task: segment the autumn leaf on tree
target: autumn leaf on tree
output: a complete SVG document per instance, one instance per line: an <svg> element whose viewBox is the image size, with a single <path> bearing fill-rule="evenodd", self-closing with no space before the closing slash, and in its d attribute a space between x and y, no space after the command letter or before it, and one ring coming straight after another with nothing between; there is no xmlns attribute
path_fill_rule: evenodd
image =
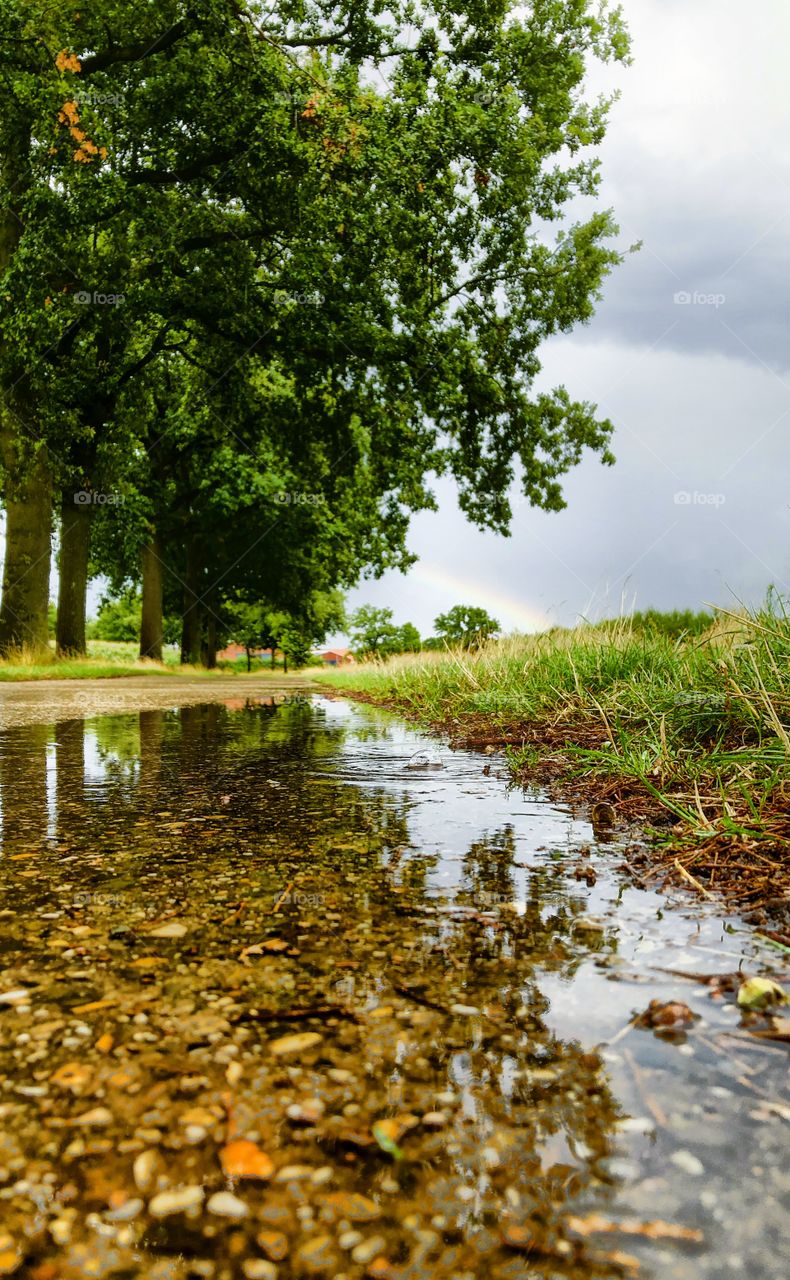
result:
<svg viewBox="0 0 790 1280"><path fill-rule="evenodd" d="M68 50L61 50L56 57L56 67L61 71L67 70L75 73L79 73L81 69L81 63L75 54L71 54Z"/></svg>

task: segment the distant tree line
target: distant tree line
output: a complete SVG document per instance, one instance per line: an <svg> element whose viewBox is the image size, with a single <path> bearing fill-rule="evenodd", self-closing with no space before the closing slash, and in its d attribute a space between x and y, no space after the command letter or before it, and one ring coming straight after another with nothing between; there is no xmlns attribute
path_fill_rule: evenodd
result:
<svg viewBox="0 0 790 1280"><path fill-rule="evenodd" d="M444 614L438 615L434 622L435 635L421 639L419 632L411 622L396 626L392 609L363 606L355 611L350 618L352 647L356 655L362 658L386 658L397 654L450 647L476 648L500 632L500 623L480 607L457 605Z"/></svg>

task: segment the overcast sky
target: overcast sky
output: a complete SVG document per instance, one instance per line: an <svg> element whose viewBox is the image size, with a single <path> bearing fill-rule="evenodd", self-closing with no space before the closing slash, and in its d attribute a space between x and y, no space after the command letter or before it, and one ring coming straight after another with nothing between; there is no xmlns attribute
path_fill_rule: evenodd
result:
<svg viewBox="0 0 790 1280"><path fill-rule="evenodd" d="M788 340L788 273L790 217L790 94L787 77L790 11L787 0L765 0L751 9L738 0L623 0L633 40L633 66L596 72L594 86L621 89L602 151L603 180L599 204L613 207L621 228L621 247L643 240L643 248L614 273L593 322L544 348L544 377L552 386L563 382L576 399L592 399L615 424L616 466L607 469L590 456L565 482L568 509L558 514L518 508L510 539L480 532L464 521L450 483L439 485L440 511L415 518L410 543L420 562L406 577L393 572L350 593L350 606L366 602L394 607L397 621L412 620L427 634L437 613L458 602L484 605L510 630L618 613L621 606L677 608L760 600L771 581L790 595L790 496L786 466L790 428L790 344Z"/></svg>

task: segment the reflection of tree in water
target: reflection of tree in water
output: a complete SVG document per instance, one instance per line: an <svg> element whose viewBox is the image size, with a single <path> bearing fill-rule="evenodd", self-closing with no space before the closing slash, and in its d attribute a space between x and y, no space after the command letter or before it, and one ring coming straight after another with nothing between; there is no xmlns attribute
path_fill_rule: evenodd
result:
<svg viewBox="0 0 790 1280"><path fill-rule="evenodd" d="M473 843L462 858L463 881L451 903L440 899L429 879L439 855L416 849L409 835L410 798L350 780L341 759L344 727L301 704L232 709L219 706L141 713L136 723L102 728L96 738L107 762L103 783L88 796L79 788L80 735L73 727L59 735L58 836L85 857L68 862L68 878L77 888L110 886L120 897L114 922L132 930L119 942L109 931L114 982L127 963L146 940L145 916L174 913L187 917L200 940L185 939L180 951L180 990L231 987L248 1026L265 1010L268 1035L319 1027L324 1037L322 1064L306 1065L299 1089L328 1097L327 1060L353 1076L356 1116L346 1119L341 1098L331 1109L331 1121L293 1150L293 1163L332 1160L349 1188L368 1194L397 1179L397 1219L414 1215L443 1224L415 1253L402 1244L404 1276L592 1274L596 1264L564 1236L563 1213L575 1195L592 1184L595 1160L608 1151L616 1111L598 1057L550 1032L541 981L546 972L571 977L579 961L573 929L584 899L549 864L529 870L523 914L499 908L516 897L516 836L510 825ZM385 1158L369 1134L381 1118L428 1114L444 1108L442 1125L419 1127L402 1139L409 1158L397 1163ZM237 1102L240 1125L263 1104L277 1108L284 1081L263 1061L262 1074L241 1089ZM528 1233L538 1254L527 1261L502 1251L498 1233L506 1223ZM286 952L241 966L238 957L244 943L273 936L288 946ZM335 1008L342 1016L312 1019L309 1010ZM3 796L15 777L13 765L3 773ZM308 1011L296 1024L287 1020L294 1008ZM100 926L105 909L84 915ZM296 1143L299 1136L283 1134L276 1141ZM387 1218L385 1232L401 1229Z"/></svg>

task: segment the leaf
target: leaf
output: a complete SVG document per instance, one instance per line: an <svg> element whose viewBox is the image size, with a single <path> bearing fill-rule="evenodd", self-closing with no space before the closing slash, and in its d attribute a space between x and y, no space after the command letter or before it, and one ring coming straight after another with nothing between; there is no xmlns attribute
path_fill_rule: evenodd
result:
<svg viewBox="0 0 790 1280"><path fill-rule="evenodd" d="M386 1154L390 1155L397 1161L404 1159L404 1153L397 1143L394 1134L399 1132L399 1127L395 1121L385 1119L374 1123L371 1131L378 1145Z"/></svg>
<svg viewBox="0 0 790 1280"><path fill-rule="evenodd" d="M578 1234L584 1236L600 1233L615 1233L639 1236L654 1240L671 1240L701 1243L705 1240L702 1231L659 1220L654 1220L643 1222L618 1222L610 1220L599 1214L595 1213L582 1217L572 1216L567 1219L568 1228Z"/></svg>
<svg viewBox="0 0 790 1280"><path fill-rule="evenodd" d="M781 986L770 978L752 977L742 983L737 993L737 1004L744 1009L760 1010L774 1004L783 1004L790 1003L790 998Z"/></svg>
<svg viewBox="0 0 790 1280"><path fill-rule="evenodd" d="M268 1180L274 1171L272 1159L251 1140L240 1139L228 1143L220 1152L220 1161L224 1173L229 1177Z"/></svg>

